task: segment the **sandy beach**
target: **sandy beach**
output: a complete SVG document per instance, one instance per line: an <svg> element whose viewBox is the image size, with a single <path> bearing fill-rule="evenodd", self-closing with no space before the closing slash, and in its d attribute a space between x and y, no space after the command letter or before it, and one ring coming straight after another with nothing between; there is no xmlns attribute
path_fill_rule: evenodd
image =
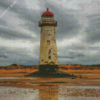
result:
<svg viewBox="0 0 100 100"><path fill-rule="evenodd" d="M91 98L89 99L94 100L100 100L98 99L100 96L100 71L98 70L69 70L65 71L66 73L73 74L79 77L73 78L69 77L63 78L50 78L32 77L25 77L25 75L29 75L29 74L34 72L38 70L31 71L33 70L29 71L30 70L25 71L19 70L21 71L12 70L8 71L6 70L4 71L0 71L0 88L8 88L10 87L24 89L26 91L25 89L28 89L36 91L38 90L38 99L36 100L65 100L64 98L68 98L66 97L70 98L66 100L76 100L78 99L75 99L77 97L81 97L79 100L88 100L90 96ZM17 100L27 100L25 99L14 99ZM2 97L4 100L8 100L6 98ZM14 90L16 94L16 92L18 90ZM12 95L12 97L14 93L12 91L11 93L13 93ZM79 75L80 76L82 77L80 79ZM8 94L10 95L9 92ZM64 71L63 69L62 71ZM29 91L28 93L30 93ZM3 95L5 95L4 93ZM74 96L74 98L72 97ZM29 100L31 100L30 98ZM35 100L34 98L33 100Z"/></svg>

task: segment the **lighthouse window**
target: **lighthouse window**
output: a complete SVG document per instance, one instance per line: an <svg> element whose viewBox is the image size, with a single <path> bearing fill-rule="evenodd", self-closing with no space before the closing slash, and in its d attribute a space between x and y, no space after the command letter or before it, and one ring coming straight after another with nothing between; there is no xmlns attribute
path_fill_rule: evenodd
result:
<svg viewBox="0 0 100 100"><path fill-rule="evenodd" d="M50 40L47 40L47 42L50 42Z"/></svg>
<svg viewBox="0 0 100 100"><path fill-rule="evenodd" d="M49 59L51 59L51 56L49 56Z"/></svg>

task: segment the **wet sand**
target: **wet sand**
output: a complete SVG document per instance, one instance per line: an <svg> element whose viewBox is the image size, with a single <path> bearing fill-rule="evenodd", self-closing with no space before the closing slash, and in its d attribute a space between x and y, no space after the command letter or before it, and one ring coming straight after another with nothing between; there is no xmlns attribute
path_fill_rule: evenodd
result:
<svg viewBox="0 0 100 100"><path fill-rule="evenodd" d="M34 84L38 84L51 85L51 84L56 85L60 84L64 85L73 86L81 86L79 85L84 86L100 86L100 70L93 70L95 71L91 70L93 71L89 70L88 71L86 70L87 71L83 70L84 71L80 70L81 71L77 70L73 70L65 71L66 73L73 74L77 76L76 78L71 77L61 78L48 78L32 77L25 77L25 76L37 71L38 70L32 71L25 71L27 72L23 71L24 72L20 71L21 72L15 70L11 71L0 71L0 86L16 86L21 87L21 84L23 88L25 85L26 89L28 87L32 88L30 87L34 87L33 83Z"/></svg>
<svg viewBox="0 0 100 100"><path fill-rule="evenodd" d="M20 72L8 71L10 72L4 71L4 72L0 72L0 89L3 88L7 88L11 87L19 89L30 89L31 93L34 90L34 91L38 91L37 96L33 93L36 97L38 99L36 99L32 97L32 100L61 100L65 100L65 98L67 98L66 100L99 100L100 96L100 71L92 71L88 73L87 71L83 71L83 74L81 71L75 72L77 71L70 71L67 73L72 74L79 76L81 75L83 77L77 77L73 79L71 78L73 77L59 78L49 78L31 77L25 77L25 75L28 75L33 72L26 71L28 72ZM12 93L11 97L13 98L14 92L10 92L10 93L3 94L5 96L2 96L3 100L9 100L4 97L11 94ZM17 100L24 100L24 97L20 97L23 99L14 99ZM17 90L13 90L15 91L15 95L16 93L18 94ZM26 100L31 100L31 99L26 98L28 99ZM6 91L5 89L4 93ZM24 93L26 90L23 92ZM24 95L23 93L22 95ZM33 94L29 94L31 95ZM32 88L32 91L31 90ZM9 99L9 96L8 97Z"/></svg>

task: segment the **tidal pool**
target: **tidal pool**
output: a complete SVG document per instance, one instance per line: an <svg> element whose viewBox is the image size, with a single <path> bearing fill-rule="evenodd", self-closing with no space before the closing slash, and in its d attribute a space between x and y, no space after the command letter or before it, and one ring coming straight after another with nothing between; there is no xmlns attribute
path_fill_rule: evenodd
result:
<svg viewBox="0 0 100 100"><path fill-rule="evenodd" d="M63 98L60 100L99 100L100 98L100 87L98 86L59 86L59 91L58 89L59 94L58 92L60 98Z"/></svg>
<svg viewBox="0 0 100 100"><path fill-rule="evenodd" d="M60 86L62 85L54 86L47 85L45 86L40 86L39 88L35 89L24 88L10 87L3 87L5 86L0 87L0 100L100 100L100 87L98 86Z"/></svg>
<svg viewBox="0 0 100 100"><path fill-rule="evenodd" d="M20 79L20 77L0 77L0 79Z"/></svg>

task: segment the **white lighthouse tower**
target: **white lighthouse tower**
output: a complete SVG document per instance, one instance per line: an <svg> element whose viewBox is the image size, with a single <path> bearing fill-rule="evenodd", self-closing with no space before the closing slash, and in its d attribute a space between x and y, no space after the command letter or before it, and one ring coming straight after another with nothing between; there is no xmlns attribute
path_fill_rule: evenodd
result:
<svg viewBox="0 0 100 100"><path fill-rule="evenodd" d="M46 70L51 71L56 71L54 70L58 69L58 61L57 52L56 39L56 35L55 28L57 25L57 21L54 20L54 14L48 11L50 10L47 8L47 11L42 14L41 19L39 22L39 27L41 27L41 35L40 44L40 48L39 63L39 71L48 71Z"/></svg>

